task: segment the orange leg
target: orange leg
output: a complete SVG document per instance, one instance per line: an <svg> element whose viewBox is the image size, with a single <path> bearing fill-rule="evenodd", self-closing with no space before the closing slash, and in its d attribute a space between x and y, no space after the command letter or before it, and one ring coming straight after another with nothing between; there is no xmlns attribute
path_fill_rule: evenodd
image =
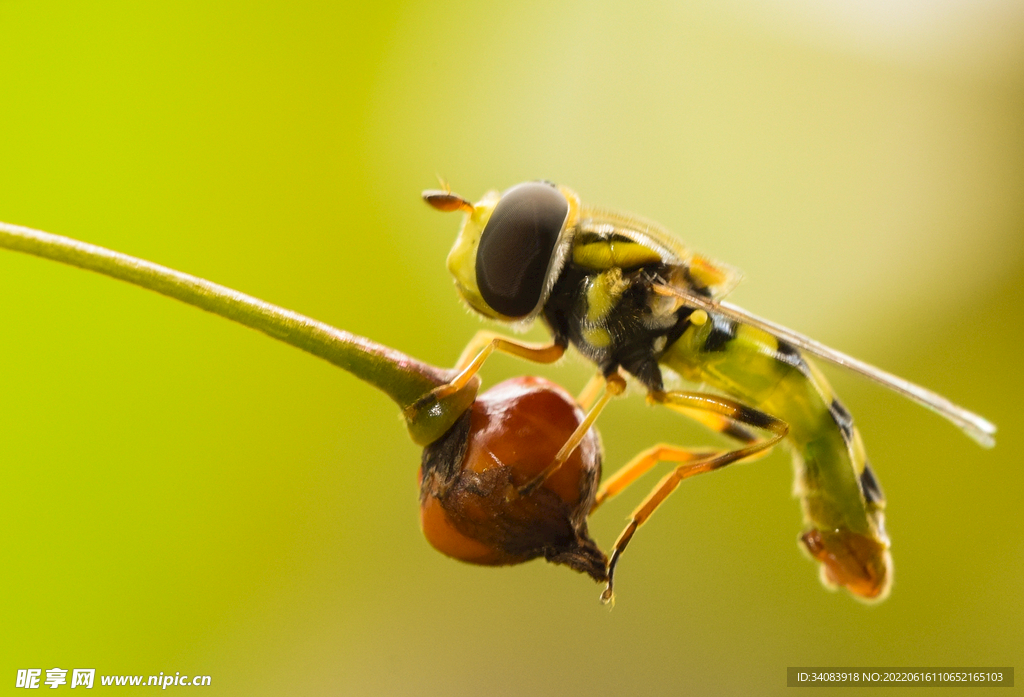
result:
<svg viewBox="0 0 1024 697"><path fill-rule="evenodd" d="M500 352L526 359L532 362L544 364L552 363L561 358L566 348L557 344L545 345L529 344L517 341L487 330L482 330L477 333L466 346L456 364L455 369L462 371L454 380L459 380L462 374L471 371L470 376L476 373L488 357L496 350Z"/></svg>
<svg viewBox="0 0 1024 697"><path fill-rule="evenodd" d="M603 602L610 602L614 596L613 589L614 573L617 563L636 531L672 493L684 479L721 468L738 461L752 459L765 455L787 435L789 427L784 421L726 398L694 392L651 392L650 399L688 415L692 412L701 415L700 422L740 424L770 433L769 437L730 451L717 451L704 449L690 450L667 445L660 445L643 452L610 478L599 490L595 506L618 493L660 461L681 462L658 483L631 515L629 523L617 539L610 557L608 573L609 581L601 597ZM739 433L749 433L745 427ZM716 419L706 419L709 414Z"/></svg>
<svg viewBox="0 0 1024 697"><path fill-rule="evenodd" d="M588 382L578 396L576 401L585 411L589 410L597 400L606 383L604 376L597 372Z"/></svg>
<svg viewBox="0 0 1024 697"><path fill-rule="evenodd" d="M588 412L586 416L556 455L551 464L546 467L541 473L519 488L519 493L523 495L530 494L558 469L569 457L585 436L604 408L611 399L623 393L626 387L625 379L618 374L613 374L604 378L605 384L604 393Z"/></svg>
<svg viewBox="0 0 1024 697"><path fill-rule="evenodd" d="M686 462L713 457L728 451L709 449L685 449L665 443L661 443L641 452L612 475L602 482L591 511L591 515L602 503L623 491L660 462Z"/></svg>
<svg viewBox="0 0 1024 697"><path fill-rule="evenodd" d="M554 363L564 354L565 348L557 344L547 345L526 344L502 337L490 331L481 331L470 341L456 365L456 369L460 371L452 380L434 389L405 409L404 414L407 420L415 420L418 415L432 408L440 401L455 394L466 387L475 376L489 356L496 350L538 363Z"/></svg>

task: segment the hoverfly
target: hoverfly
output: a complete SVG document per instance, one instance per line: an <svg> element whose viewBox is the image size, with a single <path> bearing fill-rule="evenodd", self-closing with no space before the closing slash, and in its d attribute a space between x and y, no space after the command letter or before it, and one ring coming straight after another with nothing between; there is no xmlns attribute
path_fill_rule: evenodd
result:
<svg viewBox="0 0 1024 697"><path fill-rule="evenodd" d="M527 182L501 192L491 191L474 204L447 189L424 191L424 200L439 211L464 211L462 228L446 262L460 296L471 308L486 317L525 327L539 316L554 337L550 346L530 345L483 331L468 345L459 363L460 375L436 392L442 396L471 378L495 349L544 364L558 359L570 344L600 369L579 400L590 412L548 468L521 489L529 492L559 468L610 399L625 389L624 371L646 387L649 401L667 406L738 442L733 450L688 449L662 444L641 453L601 485L594 507L615 495L660 461L677 463L635 510L611 552L603 601L611 601L615 566L635 532L685 478L763 455L783 441L793 452L796 483L806 526L799 543L820 565L821 580L830 588L842 587L863 600L881 600L887 595L892 579L890 543L884 527L884 497L852 419L808 354L845 367L920 403L954 423L985 447L993 446L994 425L934 393L721 300L741 278L735 270L693 252L662 226L638 217L584 205L573 190L547 182ZM666 390L662 374L666 368L690 383L707 386L712 392Z"/></svg>

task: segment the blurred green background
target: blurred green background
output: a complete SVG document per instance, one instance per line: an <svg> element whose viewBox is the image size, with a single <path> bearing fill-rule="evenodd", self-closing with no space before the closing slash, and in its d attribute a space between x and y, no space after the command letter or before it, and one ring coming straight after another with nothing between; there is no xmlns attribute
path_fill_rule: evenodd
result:
<svg viewBox="0 0 1024 697"><path fill-rule="evenodd" d="M1021 401L1024 395L1024 10L1013 0L877 3L447 3L82 3L0 0L0 219L83 239L215 280L446 366L481 324L458 304L443 262L459 220L430 211L418 198L440 173L467 198L535 177L566 183L590 201L659 219L697 249L746 270L734 302L934 389L999 424L998 447L985 452L945 422L877 387L831 369L828 374L858 421L887 497L896 573L891 598L872 608L825 589L795 543L801 524L786 453L689 482L636 538L621 568L615 610L598 605L598 585L541 561L509 569L472 568L432 552L418 531L416 472L419 457L388 399L326 363L213 316L125 284L19 254L0 254L0 692L13 687L17 668L95 668L98 674L206 674L211 695L762 694L785 692L786 666L1024 666ZM637 396L613 404L600 422L610 469L655 441L714 443L697 427L648 407ZM484 371L489 383L523 372L544 373L577 391L589 374L580 360L546 370L498 357ZM591 530L607 548L652 479L599 511Z"/></svg>

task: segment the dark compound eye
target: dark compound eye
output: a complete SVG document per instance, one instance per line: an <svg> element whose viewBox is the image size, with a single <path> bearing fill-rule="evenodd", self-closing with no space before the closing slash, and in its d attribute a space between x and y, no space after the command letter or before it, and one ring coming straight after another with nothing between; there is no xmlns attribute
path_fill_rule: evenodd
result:
<svg viewBox="0 0 1024 697"><path fill-rule="evenodd" d="M506 191L492 213L481 235L476 261L477 284L482 298L492 309L508 317L525 317L537 306L545 285L546 273L569 209L568 200L556 189L547 183L530 182L517 185Z"/></svg>

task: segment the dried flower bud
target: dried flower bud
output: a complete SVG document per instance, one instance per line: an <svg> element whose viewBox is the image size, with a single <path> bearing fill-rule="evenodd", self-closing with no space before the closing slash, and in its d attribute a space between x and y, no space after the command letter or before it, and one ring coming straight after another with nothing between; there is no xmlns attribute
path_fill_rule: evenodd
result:
<svg viewBox="0 0 1024 697"><path fill-rule="evenodd" d="M607 578L607 559L587 532L586 517L592 507L601 472L601 442L592 428L568 460L541 485L526 495L519 489L545 469L585 416L570 395L554 383L537 377L521 377L501 383L478 397L473 405L443 437L425 448L420 473L421 525L429 543L444 554L471 563L487 565L509 565L540 557L585 573L602 582Z"/></svg>

